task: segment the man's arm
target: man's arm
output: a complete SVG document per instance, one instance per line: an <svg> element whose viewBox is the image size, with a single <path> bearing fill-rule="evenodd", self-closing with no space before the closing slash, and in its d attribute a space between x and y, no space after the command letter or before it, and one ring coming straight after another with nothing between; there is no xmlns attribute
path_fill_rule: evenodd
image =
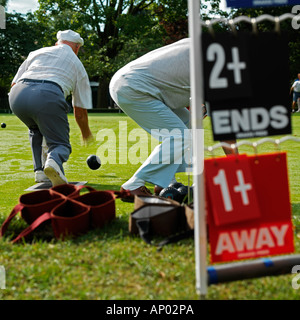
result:
<svg viewBox="0 0 300 320"><path fill-rule="evenodd" d="M88 114L87 109L82 108L74 106L74 113L75 119L81 131L82 136L84 144L86 144L92 140L93 140L93 136L89 127L88 120Z"/></svg>

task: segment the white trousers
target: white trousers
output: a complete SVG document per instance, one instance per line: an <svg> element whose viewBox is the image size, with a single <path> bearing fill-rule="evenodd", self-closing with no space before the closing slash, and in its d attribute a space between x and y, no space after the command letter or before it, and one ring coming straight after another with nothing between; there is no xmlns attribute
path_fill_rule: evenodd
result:
<svg viewBox="0 0 300 320"><path fill-rule="evenodd" d="M124 184L125 188L131 190L147 182L160 186L164 188L168 186L177 172L185 172L191 162L191 134L189 129L190 123L190 112L185 108L172 110L161 101L153 97L135 90L129 87L120 87L117 89L110 85L110 92L111 96L118 106L141 127L155 138L162 142L155 147L155 148L146 160L134 174L128 182Z"/></svg>

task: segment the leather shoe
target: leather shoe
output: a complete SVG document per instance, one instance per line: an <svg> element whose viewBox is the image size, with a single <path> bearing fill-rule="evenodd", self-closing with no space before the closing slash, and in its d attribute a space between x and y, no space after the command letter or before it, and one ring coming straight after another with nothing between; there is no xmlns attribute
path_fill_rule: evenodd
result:
<svg viewBox="0 0 300 320"><path fill-rule="evenodd" d="M152 194L149 189L144 186L142 186L138 188L133 190L126 190L121 187L120 192L125 192L129 193L129 196L128 196L121 198L122 201L127 202L134 202L134 196L152 196Z"/></svg>
<svg viewBox="0 0 300 320"><path fill-rule="evenodd" d="M155 185L154 190L155 195L158 196L163 189L163 188L157 185Z"/></svg>

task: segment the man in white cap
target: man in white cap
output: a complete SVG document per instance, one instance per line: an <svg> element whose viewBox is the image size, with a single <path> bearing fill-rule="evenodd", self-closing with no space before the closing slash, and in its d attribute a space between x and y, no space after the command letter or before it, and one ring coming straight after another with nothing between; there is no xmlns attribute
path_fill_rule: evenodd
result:
<svg viewBox="0 0 300 320"><path fill-rule="evenodd" d="M51 181L53 186L68 183L64 173L63 165L69 158L71 151L71 146L69 136L69 124L67 114L70 108L65 98L72 93L72 104L76 121L81 131L83 142L87 143L94 138L89 127L87 109L92 109L92 97L89 79L86 70L77 56L80 48L85 43L78 33L71 30L57 32L57 41L55 46L45 47L31 52L19 68L12 82L12 86L9 96L10 109L29 129L29 138L33 156L33 163L36 182ZM48 147L47 159L43 168L42 148L43 136Z"/></svg>

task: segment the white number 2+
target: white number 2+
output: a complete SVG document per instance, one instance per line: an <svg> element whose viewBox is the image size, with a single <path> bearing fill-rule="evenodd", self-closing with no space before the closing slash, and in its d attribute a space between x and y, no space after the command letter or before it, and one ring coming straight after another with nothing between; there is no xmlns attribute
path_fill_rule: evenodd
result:
<svg viewBox="0 0 300 320"><path fill-rule="evenodd" d="M208 47L207 52L207 61L216 61L212 69L209 79L209 87L212 89L219 89L228 87L228 79L220 76L223 69L226 61L226 57L225 52L223 48L220 44L214 43ZM231 48L232 57L232 61L226 64L227 69L233 71L234 83L238 85L242 83L241 70L246 69L246 63L240 61L239 52L238 47Z"/></svg>

